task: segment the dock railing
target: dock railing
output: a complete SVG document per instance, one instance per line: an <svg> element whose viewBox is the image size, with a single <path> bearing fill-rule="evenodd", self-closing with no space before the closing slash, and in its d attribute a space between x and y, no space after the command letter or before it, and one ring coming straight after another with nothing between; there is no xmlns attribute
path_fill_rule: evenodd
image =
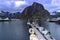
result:
<svg viewBox="0 0 60 40"><path fill-rule="evenodd" d="M44 28L39 26L40 25L36 24L33 22L32 24L28 23L28 26L29 24L32 28L34 32L38 38L38 40L54 40L56 39L52 38L50 32L49 32L46 30L43 31Z"/></svg>

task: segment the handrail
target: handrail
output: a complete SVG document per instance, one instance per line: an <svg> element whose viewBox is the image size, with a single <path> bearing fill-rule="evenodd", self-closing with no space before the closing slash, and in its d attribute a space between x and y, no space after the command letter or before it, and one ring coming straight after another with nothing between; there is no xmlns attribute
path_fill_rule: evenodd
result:
<svg viewBox="0 0 60 40"><path fill-rule="evenodd" d="M38 25L34 23L30 24L29 22L29 24L33 29L39 40L54 40L56 39L52 38L50 34L48 34L48 31L47 33L48 35L44 34L40 29L39 31L39 25ZM49 37L46 36L50 35L49 36Z"/></svg>

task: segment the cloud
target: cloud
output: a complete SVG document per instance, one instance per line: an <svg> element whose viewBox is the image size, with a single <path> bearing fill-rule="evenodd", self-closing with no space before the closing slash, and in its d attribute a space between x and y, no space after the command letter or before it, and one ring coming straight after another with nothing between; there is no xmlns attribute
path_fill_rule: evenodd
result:
<svg viewBox="0 0 60 40"><path fill-rule="evenodd" d="M60 0L51 0L51 2L47 4L48 3L41 3L44 5L45 9L46 9L50 12L55 11L59 9L60 9Z"/></svg>
<svg viewBox="0 0 60 40"><path fill-rule="evenodd" d="M51 4L55 6L60 6L60 0L52 0Z"/></svg>
<svg viewBox="0 0 60 40"><path fill-rule="evenodd" d="M23 0L0 0L1 1L25 1Z"/></svg>
<svg viewBox="0 0 60 40"><path fill-rule="evenodd" d="M42 4L45 8L46 9L49 11L54 11L52 10L60 9L60 0L43 0L45 1L41 0L0 0L0 9L3 10L1 9L6 10L10 10L8 11L13 10L21 10L30 5L34 2L37 2Z"/></svg>
<svg viewBox="0 0 60 40"><path fill-rule="evenodd" d="M15 2L15 7L19 7L20 6L26 4L26 1L15 1L14 4Z"/></svg>
<svg viewBox="0 0 60 40"><path fill-rule="evenodd" d="M7 11L15 10L13 11L21 9L20 7L23 5L24 5L27 3L24 1L0 1L0 10L6 10L4 11L9 10Z"/></svg>
<svg viewBox="0 0 60 40"><path fill-rule="evenodd" d="M52 9L52 10L56 10L60 9L60 0L52 0L51 2L51 6L56 8Z"/></svg>

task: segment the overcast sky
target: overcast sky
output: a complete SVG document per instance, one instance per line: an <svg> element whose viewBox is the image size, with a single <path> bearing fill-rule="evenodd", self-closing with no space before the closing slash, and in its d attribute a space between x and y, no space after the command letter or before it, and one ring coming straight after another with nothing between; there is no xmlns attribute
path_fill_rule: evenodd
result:
<svg viewBox="0 0 60 40"><path fill-rule="evenodd" d="M51 11L55 10L60 9L60 0L0 0L0 10L11 11L9 12L16 11L21 11L22 10L26 7L32 4L33 2L37 2L43 4L46 10L47 9L49 11Z"/></svg>

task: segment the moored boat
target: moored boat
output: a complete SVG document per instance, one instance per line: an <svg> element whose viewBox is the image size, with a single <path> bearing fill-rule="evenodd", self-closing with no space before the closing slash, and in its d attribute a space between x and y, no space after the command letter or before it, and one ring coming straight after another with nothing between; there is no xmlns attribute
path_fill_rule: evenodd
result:
<svg viewBox="0 0 60 40"><path fill-rule="evenodd" d="M0 21L11 21L11 19L7 18L4 19L0 18Z"/></svg>
<svg viewBox="0 0 60 40"><path fill-rule="evenodd" d="M48 30L43 27L41 27L33 22L32 25L30 22L26 23L32 27L31 31L30 32L29 30L30 34L35 34L37 35L33 37L35 38L36 36L38 37L35 39L41 40L55 40L51 35L51 34ZM33 39L33 38L32 37L32 39Z"/></svg>

